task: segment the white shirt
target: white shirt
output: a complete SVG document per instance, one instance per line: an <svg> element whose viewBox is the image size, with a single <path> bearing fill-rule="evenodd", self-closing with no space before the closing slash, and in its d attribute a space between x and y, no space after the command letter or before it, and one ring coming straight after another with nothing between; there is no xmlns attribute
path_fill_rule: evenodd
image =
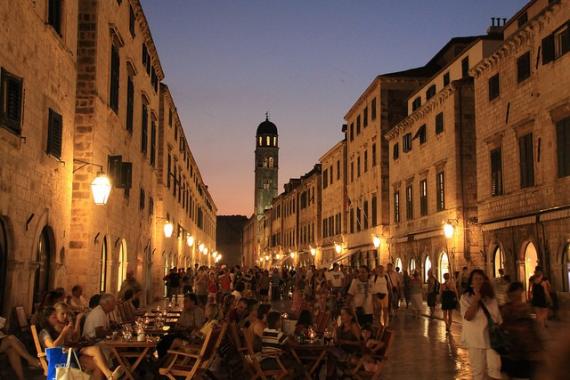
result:
<svg viewBox="0 0 570 380"><path fill-rule="evenodd" d="M89 338L95 338L96 336L95 331L97 327L102 327L107 330L109 321L107 315L100 305L96 307L87 315L83 329L83 336Z"/></svg>
<svg viewBox="0 0 570 380"><path fill-rule="evenodd" d="M343 282L345 277L344 273L340 271L326 271L325 276L326 280L330 282L332 287L337 288L339 288L343 286Z"/></svg>
<svg viewBox="0 0 570 380"><path fill-rule="evenodd" d="M384 294L388 294L388 281L386 277L386 274L382 274L377 277L374 284L374 288L373 293L376 294L380 293Z"/></svg>
<svg viewBox="0 0 570 380"><path fill-rule="evenodd" d="M359 278L352 280L348 293L353 296L353 300L352 300L354 308L361 307L364 309L364 314L373 314L373 299L372 297L374 288L373 279L369 278L368 281L362 282Z"/></svg>
<svg viewBox="0 0 570 380"><path fill-rule="evenodd" d="M465 313L472 303L472 296L466 293L460 298L461 314L463 319L462 336L462 343L469 348L490 349L490 343L487 318L481 306L479 307L477 312L471 321L467 321L464 317ZM498 324L502 323L502 318L498 306L497 300L493 298L489 300L485 299L485 305L494 322Z"/></svg>

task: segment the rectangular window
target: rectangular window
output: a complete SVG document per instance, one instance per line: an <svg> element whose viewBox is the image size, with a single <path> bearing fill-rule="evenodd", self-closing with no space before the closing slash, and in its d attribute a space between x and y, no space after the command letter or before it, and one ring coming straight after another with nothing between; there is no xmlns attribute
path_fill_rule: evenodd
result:
<svg viewBox="0 0 570 380"><path fill-rule="evenodd" d="M371 102L371 120L375 120L376 119L377 109L376 102L376 98L373 98Z"/></svg>
<svg viewBox="0 0 570 380"><path fill-rule="evenodd" d="M365 129L368 125L368 107L365 107L363 113L363 126Z"/></svg>
<svg viewBox="0 0 570 380"><path fill-rule="evenodd" d="M491 167L491 195L495 196L503 194L502 173L502 167L501 148L497 148L490 151L490 155Z"/></svg>
<svg viewBox="0 0 570 380"><path fill-rule="evenodd" d="M399 223L400 221L400 208L399 195L399 191L395 191L394 194L394 200L393 198L394 206L394 221L395 223Z"/></svg>
<svg viewBox="0 0 570 380"><path fill-rule="evenodd" d="M467 78L469 75L469 57L467 56L461 61L462 73L462 78Z"/></svg>
<svg viewBox="0 0 570 380"><path fill-rule="evenodd" d="M443 85L444 87L448 85L450 82L450 73L448 72L446 72L443 77Z"/></svg>
<svg viewBox="0 0 570 380"><path fill-rule="evenodd" d="M132 7L129 7L129 27L130 33L133 38L135 37L135 22L136 18L135 17L135 13Z"/></svg>
<svg viewBox="0 0 570 380"><path fill-rule="evenodd" d="M172 127L173 115L172 109L169 109L168 117L168 121L169 127Z"/></svg>
<svg viewBox="0 0 570 380"><path fill-rule="evenodd" d="M553 33L554 39L554 60L559 58L570 50L570 21L568 23Z"/></svg>
<svg viewBox="0 0 570 380"><path fill-rule="evenodd" d="M372 146L372 153L371 151L372 159L372 167L376 166L377 162L376 155L377 157L376 147L376 143L373 143Z"/></svg>
<svg viewBox="0 0 570 380"><path fill-rule="evenodd" d="M337 180L340 180L341 175L340 160L337 160L337 172L336 170L337 176Z"/></svg>
<svg viewBox="0 0 570 380"><path fill-rule="evenodd" d="M407 220L412 220L413 218L413 190L412 185L408 185L406 188L406 216Z"/></svg>
<svg viewBox="0 0 570 380"><path fill-rule="evenodd" d="M411 133L408 133L403 136L403 142L402 140L403 146L403 152L406 153L412 150L412 137Z"/></svg>
<svg viewBox="0 0 570 380"><path fill-rule="evenodd" d="M414 137L419 139L421 145L427 142L427 137L426 126L425 124L421 126L420 127Z"/></svg>
<svg viewBox="0 0 570 380"><path fill-rule="evenodd" d="M356 127L356 134L359 135L361 131L361 116L359 115L357 116Z"/></svg>
<svg viewBox="0 0 570 380"><path fill-rule="evenodd" d="M520 182L521 188L524 188L534 186L534 172L533 149L533 136L531 132L519 138L519 147L520 169Z"/></svg>
<svg viewBox="0 0 570 380"><path fill-rule="evenodd" d="M143 189L141 187L139 195L139 208L140 210L144 210L145 206L145 193Z"/></svg>
<svg viewBox="0 0 570 380"><path fill-rule="evenodd" d="M356 209L356 231L359 232L360 232L362 228L361 214L361 210L358 206Z"/></svg>
<svg viewBox="0 0 570 380"><path fill-rule="evenodd" d="M393 160L397 160L399 157L399 144L397 143L396 142L393 146Z"/></svg>
<svg viewBox="0 0 570 380"><path fill-rule="evenodd" d="M323 189L326 189L328 186L328 170L325 169L323 172L322 177L322 183Z"/></svg>
<svg viewBox="0 0 570 380"><path fill-rule="evenodd" d="M351 174L350 172L351 182L355 181L354 180L354 162L352 161L350 165L351 167Z"/></svg>
<svg viewBox="0 0 570 380"><path fill-rule="evenodd" d="M531 69L530 52L526 52L526 53L520 56L517 60L517 80L519 83L530 77L531 71Z"/></svg>
<svg viewBox="0 0 570 380"><path fill-rule="evenodd" d="M354 139L354 123L351 123L350 126L350 130L349 135L350 141L353 141Z"/></svg>
<svg viewBox="0 0 570 380"><path fill-rule="evenodd" d="M166 182L167 188L170 188L171 176L171 171L172 159L170 154L168 154L167 159L167 165Z"/></svg>
<svg viewBox="0 0 570 380"><path fill-rule="evenodd" d="M154 201L153 197L149 197L149 204L148 215L151 216L153 215L154 211Z"/></svg>
<svg viewBox="0 0 570 380"><path fill-rule="evenodd" d="M357 158L357 177L360 177L361 173L361 163L360 154Z"/></svg>
<svg viewBox="0 0 570 380"><path fill-rule="evenodd" d="M439 134L443 132L444 128L444 124L443 113L441 112L437 114L435 120L435 130L436 134Z"/></svg>
<svg viewBox="0 0 570 380"><path fill-rule="evenodd" d="M127 101L126 128L128 132L132 134L133 130L133 123L134 101L134 87L133 80L132 76L128 76L127 89Z"/></svg>
<svg viewBox="0 0 570 380"><path fill-rule="evenodd" d="M340 213L335 216L336 223L335 224L335 234L337 235L341 234L341 215Z"/></svg>
<svg viewBox="0 0 570 380"><path fill-rule="evenodd" d="M62 34L62 0L48 0L48 24L55 30L57 34L61 36Z"/></svg>
<svg viewBox="0 0 570 380"><path fill-rule="evenodd" d="M371 226L374 227L378 224L377 219L377 199L376 194L373 194L371 200Z"/></svg>
<svg viewBox="0 0 570 380"><path fill-rule="evenodd" d="M47 154L51 155L59 159L61 158L62 144L62 135L63 129L62 116L50 108L48 118L48 130L47 151L46 149Z"/></svg>
<svg viewBox="0 0 570 380"><path fill-rule="evenodd" d="M368 208L368 201L364 201L363 204L363 229L368 229L368 217L369 213Z"/></svg>
<svg viewBox="0 0 570 380"><path fill-rule="evenodd" d="M443 172L438 172L436 176L436 185L437 197L436 201L437 205L437 211L441 211L445 209L445 191L444 176L444 172L442 171Z"/></svg>
<svg viewBox="0 0 570 380"><path fill-rule="evenodd" d="M415 98L412 103L412 111L414 111L421 107L421 96L420 98L419 96Z"/></svg>
<svg viewBox="0 0 570 380"><path fill-rule="evenodd" d="M119 103L119 91L120 69L120 64L119 47L113 42L111 49L111 56L110 79L110 88L109 105L111 109L118 113Z"/></svg>
<svg viewBox="0 0 570 380"><path fill-rule="evenodd" d="M427 185L427 180L423 180L421 181L420 182L420 212L421 216L426 216L428 213L428 206Z"/></svg>
<svg viewBox="0 0 570 380"><path fill-rule="evenodd" d="M500 95L500 83L499 74L497 73L488 80L488 91L489 101L491 101L496 98Z"/></svg>
<svg viewBox="0 0 570 380"><path fill-rule="evenodd" d="M328 220L326 217L324 220L323 218L322 224L323 238L327 238L328 236Z"/></svg>
<svg viewBox="0 0 570 380"><path fill-rule="evenodd" d="M0 87L0 125L17 134L20 134L21 130L22 113L23 81L21 78L17 77L3 69L1 70Z"/></svg>
<svg viewBox="0 0 570 380"><path fill-rule="evenodd" d="M556 123L557 151L558 177L562 178L563 177L570 176L570 117L568 117Z"/></svg>
<svg viewBox="0 0 570 380"><path fill-rule="evenodd" d="M143 99L142 110L142 114L141 121L142 119L141 128L141 152L146 156L147 151L148 137L148 111L147 106L144 102L144 100Z"/></svg>
<svg viewBox="0 0 570 380"><path fill-rule="evenodd" d="M368 169L368 152L366 149L364 152L364 161L363 172L366 173Z"/></svg>
<svg viewBox="0 0 570 380"><path fill-rule="evenodd" d="M156 123L153 119L153 121L151 121L151 132L150 141L151 139L150 146L150 165L154 167L156 163L156 144L157 132Z"/></svg>
<svg viewBox="0 0 570 380"><path fill-rule="evenodd" d="M436 93L436 85L434 84L427 89L426 94L426 100L428 100L432 98Z"/></svg>
<svg viewBox="0 0 570 380"><path fill-rule="evenodd" d="M331 181L328 183L332 185L333 181L333 167L332 164L329 168L329 180Z"/></svg>
<svg viewBox="0 0 570 380"><path fill-rule="evenodd" d="M352 207L350 210L350 233L354 233L354 210Z"/></svg>

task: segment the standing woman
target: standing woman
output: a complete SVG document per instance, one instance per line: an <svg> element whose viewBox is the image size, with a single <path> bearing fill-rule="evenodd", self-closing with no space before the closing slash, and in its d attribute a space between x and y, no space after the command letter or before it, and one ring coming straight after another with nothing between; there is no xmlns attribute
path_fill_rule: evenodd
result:
<svg viewBox="0 0 570 380"><path fill-rule="evenodd" d="M551 303L549 282L544 279L543 271L537 269L530 283L531 287L531 303L536 314L536 321L539 327L544 328L548 317L548 307Z"/></svg>
<svg viewBox="0 0 570 380"><path fill-rule="evenodd" d="M433 318L435 311L436 304L439 291L439 283L433 274L432 268L428 270L427 289L427 303L429 307L430 311L430 318Z"/></svg>
<svg viewBox="0 0 570 380"><path fill-rule="evenodd" d="M493 289L486 274L481 269L474 269L469 276L466 292L462 295L460 303L463 320L462 340L464 344L468 349L472 370L473 380L483 380L487 374L490 379L501 379L501 360L499 354L491 348L489 335L488 322L484 309L487 310L494 323L501 324L502 320L497 301L495 297Z"/></svg>
<svg viewBox="0 0 570 380"><path fill-rule="evenodd" d="M446 326L446 331L449 332L452 323L452 319L453 311L457 306L457 292L454 281L452 281L449 273L445 273L443 277L444 277L444 282L441 287L441 307L443 312L443 316Z"/></svg>
<svg viewBox="0 0 570 380"><path fill-rule="evenodd" d="M423 307L423 285L420 276L419 272L417 270L413 272L413 276L410 282L410 297L413 311L415 318L419 318L421 311Z"/></svg>

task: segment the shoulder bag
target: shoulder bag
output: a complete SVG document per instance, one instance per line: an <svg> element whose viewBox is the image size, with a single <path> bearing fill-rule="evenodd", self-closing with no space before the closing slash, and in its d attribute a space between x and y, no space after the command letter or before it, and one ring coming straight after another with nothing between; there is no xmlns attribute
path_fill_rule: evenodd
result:
<svg viewBox="0 0 570 380"><path fill-rule="evenodd" d="M488 323L489 335L491 347L495 351L502 356L507 355L510 351L512 346L510 338L508 333L495 323L483 301L480 301L480 304L486 316Z"/></svg>
<svg viewBox="0 0 570 380"><path fill-rule="evenodd" d="M81 366L77 356L73 348L68 348L67 361L65 367L57 367L55 379L58 380L88 380L92 377L81 370ZM72 354L79 368L71 368L71 360Z"/></svg>

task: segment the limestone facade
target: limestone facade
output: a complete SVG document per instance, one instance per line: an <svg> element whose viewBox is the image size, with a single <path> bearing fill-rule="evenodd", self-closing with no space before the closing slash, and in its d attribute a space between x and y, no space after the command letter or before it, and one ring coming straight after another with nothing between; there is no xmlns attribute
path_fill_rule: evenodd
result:
<svg viewBox="0 0 570 380"><path fill-rule="evenodd" d="M468 75L468 69L475 66L484 57L489 55L500 43L500 39L475 37L469 38L452 39L437 55L445 55L446 51L455 51L456 55L422 86L411 94L408 100L408 116L386 134L390 150L390 234L389 245L391 261L404 270L411 272L417 270L425 281L429 268L442 282L444 273L452 272L471 262L480 263L480 235L477 223L476 194L473 190L476 184L474 98L473 81ZM448 239L444 235L443 226L447 223L453 227L453 234Z"/></svg>
<svg viewBox="0 0 570 380"><path fill-rule="evenodd" d="M13 2L5 1L0 3L0 71L0 237L0 315L7 316L14 305L23 305L28 312L46 289L66 285L67 261L73 258L68 247L70 230L71 182L73 166L73 141L76 87L77 5L73 2L57 13L58 18L51 17L46 2L21 1Z"/></svg>
<svg viewBox="0 0 570 380"><path fill-rule="evenodd" d="M489 57L485 59L472 70L474 77L477 145L476 152L478 180L477 185L478 217L483 232L482 253L487 271L493 275L502 266L513 280L522 281L526 286L536 264L543 266L555 289L568 292L570 267L570 192L566 191L570 183L570 138L570 16L570 4L569 0L551 1L542 0L531 2L508 21L505 27L504 43Z"/></svg>

